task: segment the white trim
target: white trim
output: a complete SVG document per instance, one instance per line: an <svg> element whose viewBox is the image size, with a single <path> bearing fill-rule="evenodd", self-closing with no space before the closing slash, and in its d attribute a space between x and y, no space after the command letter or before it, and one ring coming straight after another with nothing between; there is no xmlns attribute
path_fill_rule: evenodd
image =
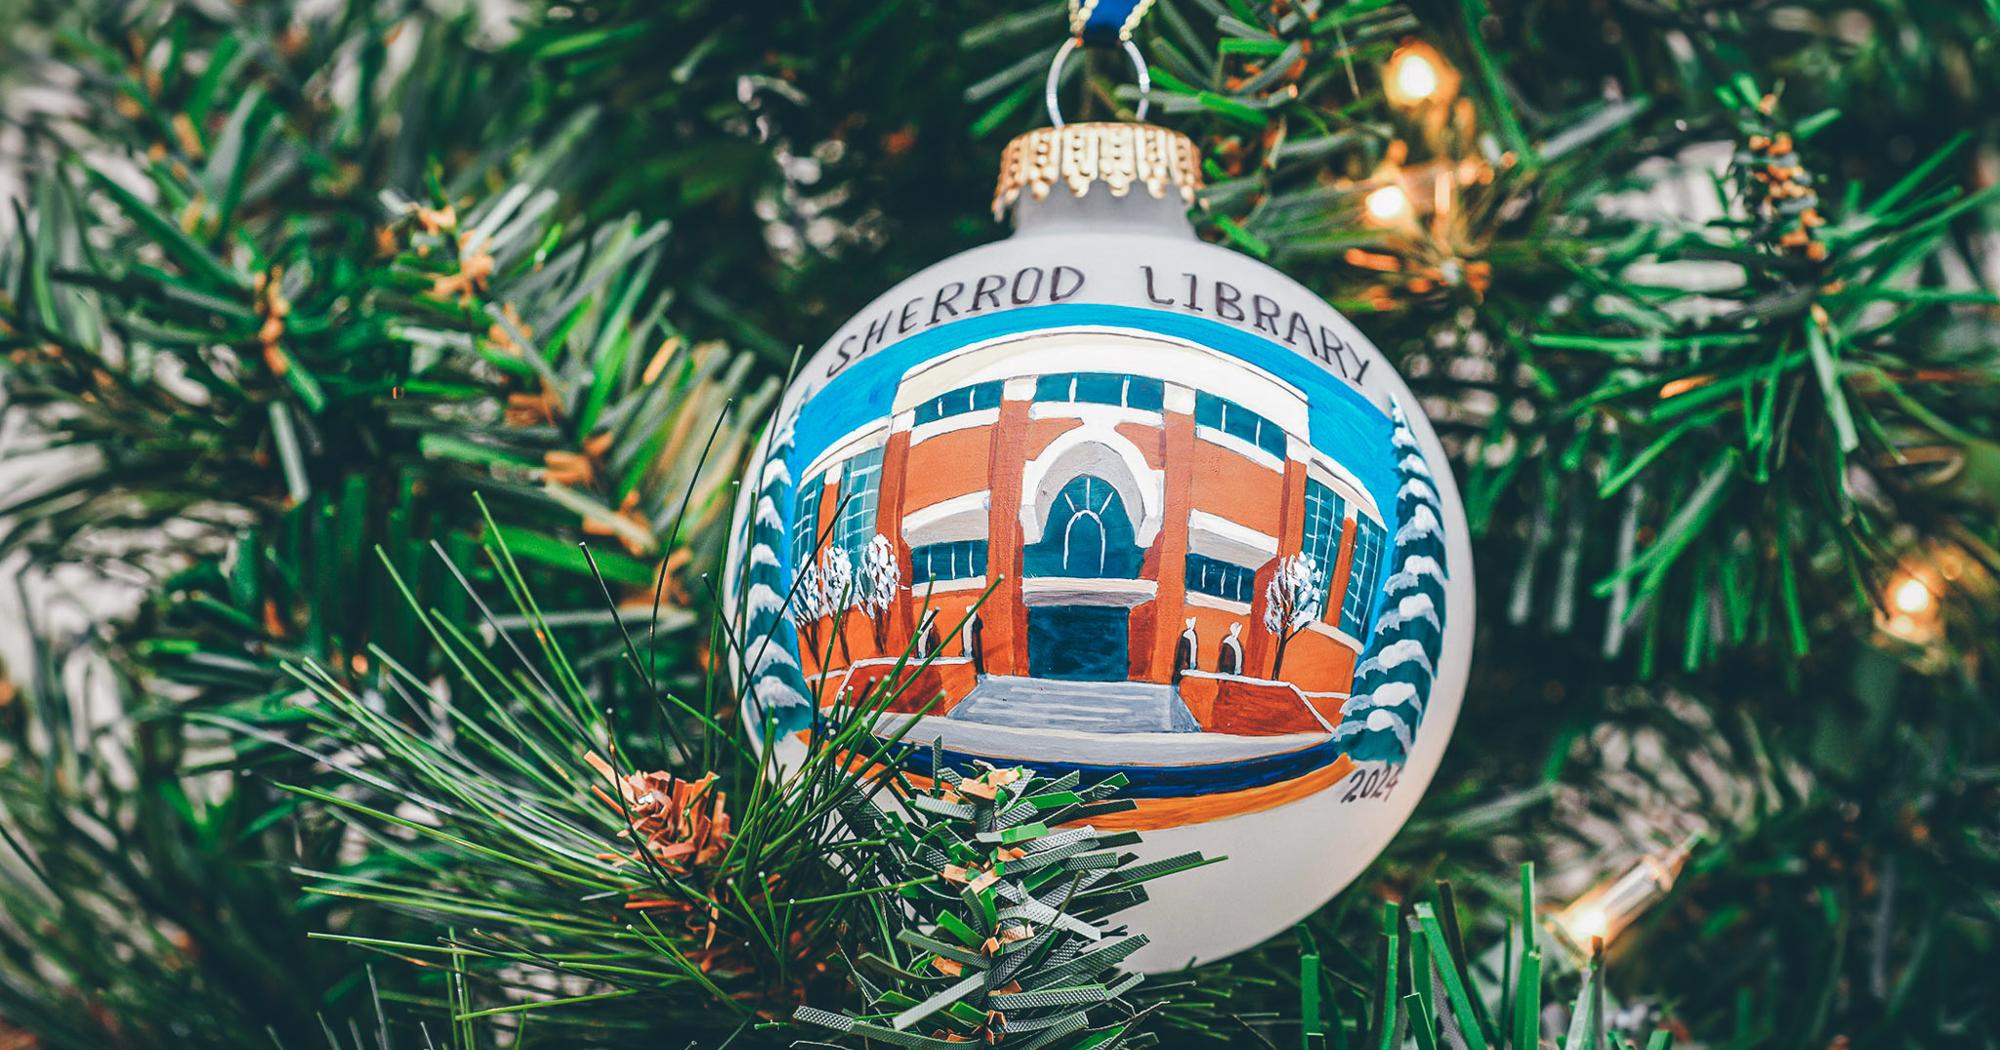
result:
<svg viewBox="0 0 2000 1050"><path fill-rule="evenodd" d="M892 410L903 410L939 393L986 381L1072 372L1107 372L1157 378L1199 389L1232 391L1231 400L1293 433L1307 430L1307 400L1302 390L1268 370L1187 339L1115 326L1081 326L1073 328L1017 333L965 346L913 366L900 376Z"/></svg>
<svg viewBox="0 0 2000 1050"><path fill-rule="evenodd" d="M1269 469L1282 473L1284 460L1253 444L1219 429L1197 425L1195 432L1197 438L1226 449ZM1295 438L1287 432L1287 449Z"/></svg>
<svg viewBox="0 0 2000 1050"><path fill-rule="evenodd" d="M960 430L997 424L999 416L998 409L973 410L910 426L910 443L912 447L932 438ZM914 411L909 416L914 419Z"/></svg>
<svg viewBox="0 0 2000 1050"><path fill-rule="evenodd" d="M1320 450L1310 448L1307 463L1307 477L1326 485L1340 495L1350 507L1365 510L1378 526L1384 525L1383 517L1373 497L1354 474L1341 464Z"/></svg>
<svg viewBox="0 0 2000 1050"><path fill-rule="evenodd" d="M884 445L890 429L890 418L878 418L830 443L825 450L800 472L800 477L807 479L827 471L833 464L842 462L858 454Z"/></svg>
<svg viewBox="0 0 2000 1050"><path fill-rule="evenodd" d="M988 490L980 490L939 501L905 514L899 526L904 542L912 548L933 543L987 539L990 501Z"/></svg>
<svg viewBox="0 0 2000 1050"><path fill-rule="evenodd" d="M1342 645L1359 653L1363 645L1356 639L1332 624L1321 620L1316 620L1306 624L1306 629L1314 633L1331 638Z"/></svg>
<svg viewBox="0 0 2000 1050"><path fill-rule="evenodd" d="M1036 401L1030 407L1030 419L1073 418L1087 422L1114 425L1121 423L1134 423L1156 428L1164 427L1164 418L1161 412L1124 406L1085 402L1068 402Z"/></svg>
<svg viewBox="0 0 2000 1050"><path fill-rule="evenodd" d="M1230 613L1235 615L1248 616L1252 608L1250 604L1238 602L1190 589L1186 590L1183 601L1187 605Z"/></svg>
<svg viewBox="0 0 2000 1050"><path fill-rule="evenodd" d="M1195 412L1196 400L1194 388L1169 381L1163 388L1163 408L1165 412L1183 415L1191 415Z"/></svg>
<svg viewBox="0 0 2000 1050"><path fill-rule="evenodd" d="M1022 580L1023 603L1028 606L1051 605L1076 605L1130 608L1154 599L1157 592L1157 582L1153 580L1083 577L1035 577Z"/></svg>
<svg viewBox="0 0 2000 1050"><path fill-rule="evenodd" d="M1278 554L1279 539L1210 512L1192 509L1188 516L1189 535L1188 544L1191 552L1224 561L1255 572Z"/></svg>
<svg viewBox="0 0 2000 1050"><path fill-rule="evenodd" d="M910 584L908 589L913 597L921 599L933 594L939 594L972 589L983 590L987 585L987 577L983 575L945 580L936 580Z"/></svg>
<svg viewBox="0 0 2000 1050"><path fill-rule="evenodd" d="M1107 424L1088 421L1061 434L1024 467L1020 511L1024 545L1040 542L1054 500L1065 484L1084 473L1093 473L1117 490L1128 515L1134 516L1135 544L1142 549L1150 548L1162 529L1164 509L1164 471L1151 469L1138 447Z"/></svg>

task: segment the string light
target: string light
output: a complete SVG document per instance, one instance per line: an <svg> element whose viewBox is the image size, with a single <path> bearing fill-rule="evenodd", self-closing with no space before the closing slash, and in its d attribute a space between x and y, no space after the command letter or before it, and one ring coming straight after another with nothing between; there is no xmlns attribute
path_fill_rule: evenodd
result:
<svg viewBox="0 0 2000 1050"><path fill-rule="evenodd" d="M1667 896L1699 840L1697 836L1691 836L1674 847L1643 857L1626 872L1589 890L1553 918L1552 925L1564 941L1581 954L1590 955L1598 944L1608 944L1649 909Z"/></svg>
<svg viewBox="0 0 2000 1050"><path fill-rule="evenodd" d="M1421 41L1411 41L1398 48L1392 55L1385 70L1384 93L1392 104L1407 108L1412 108L1446 98L1456 92L1457 75L1435 50Z"/></svg>
<svg viewBox="0 0 2000 1050"><path fill-rule="evenodd" d="M1916 646L1931 646L1942 637L1943 613L1940 595L1942 584L1935 569L1923 562L1912 560L1897 569L1885 586L1882 604L1876 615L1878 627L1892 637Z"/></svg>
<svg viewBox="0 0 2000 1050"><path fill-rule="evenodd" d="M1407 193L1400 185L1385 185L1369 192L1364 199L1364 207L1370 219L1381 226L1398 222L1408 217L1411 211L1411 203Z"/></svg>
<svg viewBox="0 0 2000 1050"><path fill-rule="evenodd" d="M1898 612L1913 615L1930 612L1935 605L1935 599L1928 588L1921 580L1911 577L1904 580L1896 586L1893 598L1894 607Z"/></svg>
<svg viewBox="0 0 2000 1050"><path fill-rule="evenodd" d="M1393 75L1398 92L1406 97L1416 99L1427 99L1436 91L1439 81L1435 67L1423 55L1411 54L1396 66Z"/></svg>

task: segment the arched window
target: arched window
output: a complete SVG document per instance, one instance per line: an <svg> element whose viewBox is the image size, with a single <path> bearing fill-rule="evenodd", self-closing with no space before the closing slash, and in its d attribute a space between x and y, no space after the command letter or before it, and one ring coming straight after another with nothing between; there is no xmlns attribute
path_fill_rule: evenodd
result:
<svg viewBox="0 0 2000 1050"><path fill-rule="evenodd" d="M1189 618L1176 646L1172 676L1172 682L1178 685L1187 671L1197 669L1198 639L1194 618Z"/></svg>
<svg viewBox="0 0 2000 1050"><path fill-rule="evenodd" d="M1218 672L1225 675L1240 676L1243 672L1244 655L1239 635L1243 625L1232 623L1227 636L1222 640L1218 662Z"/></svg>
<svg viewBox="0 0 2000 1050"><path fill-rule="evenodd" d="M970 658L975 675L984 675L986 670L983 647L982 623L976 611L968 608L967 617L961 629L963 654Z"/></svg>
<svg viewBox="0 0 2000 1050"><path fill-rule="evenodd" d="M1134 527L1120 496L1109 482L1087 473L1070 480L1054 499L1041 540L1024 549L1024 574L1028 576L1051 576L1093 578L1137 578L1143 553L1136 544Z"/></svg>

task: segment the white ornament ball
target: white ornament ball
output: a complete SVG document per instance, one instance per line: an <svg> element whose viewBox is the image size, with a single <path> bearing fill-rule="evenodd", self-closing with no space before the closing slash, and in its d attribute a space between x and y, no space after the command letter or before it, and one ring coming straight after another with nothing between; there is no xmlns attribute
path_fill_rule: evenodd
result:
<svg viewBox="0 0 2000 1050"><path fill-rule="evenodd" d="M780 766L794 763L855 699L894 694L875 729L941 745L949 761L1027 765L1052 776L1077 769L1088 784L1121 773L1138 808L1093 823L1142 831L1146 858L1196 851L1228 861L1162 879L1126 921L1151 939L1132 964L1155 971L1226 956L1287 929L1353 880L1403 824L1434 773L1462 702L1472 639L1473 587L1465 513L1438 441L1400 377L1348 319L1271 267L1195 238L1184 213L1197 177L1189 140L1148 125L1070 125L1028 134L1009 147L999 203L1017 202L1013 237L944 260L893 288L833 334L785 394L740 499L725 591L742 647L744 721L774 738ZM928 745L910 754L909 773L928 774Z"/></svg>

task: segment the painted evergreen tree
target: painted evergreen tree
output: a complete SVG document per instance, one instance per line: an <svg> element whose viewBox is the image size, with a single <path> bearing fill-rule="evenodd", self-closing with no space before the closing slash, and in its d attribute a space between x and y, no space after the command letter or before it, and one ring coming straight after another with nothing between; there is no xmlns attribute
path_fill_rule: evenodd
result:
<svg viewBox="0 0 2000 1050"><path fill-rule="evenodd" d="M755 509L749 528L750 547L743 582L744 670L765 731L786 734L808 727L814 708L798 657L796 632L785 628L792 615L785 565L790 551L788 526L781 508L792 505L793 483L786 461L793 439L789 425L774 434L761 474Z"/></svg>
<svg viewBox="0 0 2000 1050"><path fill-rule="evenodd" d="M1406 758L1425 709L1442 646L1447 562L1438 498L1428 466L1399 405L1392 405L1393 441L1398 458L1397 531L1394 540L1394 570L1384 585L1385 605L1356 672L1353 692L1334 735L1356 760L1401 761Z"/></svg>

